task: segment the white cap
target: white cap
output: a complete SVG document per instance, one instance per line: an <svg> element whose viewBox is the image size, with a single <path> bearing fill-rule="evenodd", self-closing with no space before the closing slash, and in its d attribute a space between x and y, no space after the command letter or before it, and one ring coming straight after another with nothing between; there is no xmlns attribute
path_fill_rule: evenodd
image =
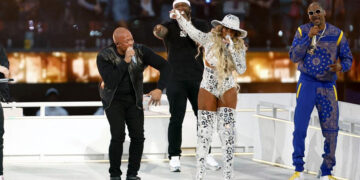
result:
<svg viewBox="0 0 360 180"><path fill-rule="evenodd" d="M173 8L175 8L175 5L179 3L185 3L189 6L191 6L189 1L187 0L175 0L173 3Z"/></svg>

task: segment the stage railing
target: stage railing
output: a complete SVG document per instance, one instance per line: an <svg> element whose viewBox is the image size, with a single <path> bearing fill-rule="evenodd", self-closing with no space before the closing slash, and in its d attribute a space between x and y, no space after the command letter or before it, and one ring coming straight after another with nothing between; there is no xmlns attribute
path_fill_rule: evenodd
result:
<svg viewBox="0 0 360 180"><path fill-rule="evenodd" d="M101 107L102 105L103 104L99 101L85 101L83 102L16 102L6 103L2 103L2 106L5 108L20 108L39 107L40 109L40 117L46 116L45 115L45 107ZM18 116L23 116L19 114Z"/></svg>
<svg viewBox="0 0 360 180"><path fill-rule="evenodd" d="M275 120L282 121L286 121L293 122L294 118L294 107L289 107L279 104L277 104L269 102L260 101L256 109L256 116L259 117L263 116L268 118L272 118ZM355 117L351 118L350 116L344 117L343 117L341 112L340 111L339 124L340 131L348 132L349 133L360 135L360 120ZM315 108L311 116L309 125L312 126L320 128L319 118L317 114L317 110ZM352 105L349 103L339 102L339 107L342 108L348 108L345 106L359 106L354 104ZM264 109L271 109L271 114L267 113L264 114ZM282 118L278 116L280 111L283 115ZM284 115L284 112L288 112Z"/></svg>

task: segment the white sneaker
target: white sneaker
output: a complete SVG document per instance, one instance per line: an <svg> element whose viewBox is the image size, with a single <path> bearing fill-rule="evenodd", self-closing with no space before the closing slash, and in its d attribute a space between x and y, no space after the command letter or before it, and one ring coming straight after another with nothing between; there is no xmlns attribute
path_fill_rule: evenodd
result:
<svg viewBox="0 0 360 180"><path fill-rule="evenodd" d="M172 156L169 162L170 171L173 172L179 172L181 171L181 167L180 158L179 156Z"/></svg>
<svg viewBox="0 0 360 180"><path fill-rule="evenodd" d="M4 180L4 178L2 174L0 177L0 180Z"/></svg>
<svg viewBox="0 0 360 180"><path fill-rule="evenodd" d="M320 180L336 180L336 178L330 175L326 175L328 176L322 176L321 175Z"/></svg>
<svg viewBox="0 0 360 180"><path fill-rule="evenodd" d="M291 180L304 180L304 176L303 172L299 172L295 171L295 173L288 179Z"/></svg>
<svg viewBox="0 0 360 180"><path fill-rule="evenodd" d="M217 170L221 169L221 167L211 154L208 154L206 157L206 166L208 169L216 171Z"/></svg>

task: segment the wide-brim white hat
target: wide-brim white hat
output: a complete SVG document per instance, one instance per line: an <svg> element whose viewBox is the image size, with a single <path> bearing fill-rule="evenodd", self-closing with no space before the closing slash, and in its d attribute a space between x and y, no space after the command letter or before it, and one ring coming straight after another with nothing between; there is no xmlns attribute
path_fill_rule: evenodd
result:
<svg viewBox="0 0 360 180"><path fill-rule="evenodd" d="M245 38L247 35L247 31L240 29L240 21L238 17L234 15L230 14L229 14L225 16L222 21L215 20L211 21L212 26L214 26L221 25L225 27L233 30L238 31L241 33L240 38Z"/></svg>

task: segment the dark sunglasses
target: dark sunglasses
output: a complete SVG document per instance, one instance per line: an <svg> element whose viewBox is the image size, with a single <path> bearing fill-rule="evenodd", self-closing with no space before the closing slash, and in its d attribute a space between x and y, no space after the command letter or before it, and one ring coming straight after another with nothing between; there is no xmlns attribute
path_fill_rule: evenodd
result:
<svg viewBox="0 0 360 180"><path fill-rule="evenodd" d="M308 15L312 16L313 15L315 14L313 13L320 14L321 12L321 10L317 9L319 10L314 11L316 12L310 11L309 10Z"/></svg>

